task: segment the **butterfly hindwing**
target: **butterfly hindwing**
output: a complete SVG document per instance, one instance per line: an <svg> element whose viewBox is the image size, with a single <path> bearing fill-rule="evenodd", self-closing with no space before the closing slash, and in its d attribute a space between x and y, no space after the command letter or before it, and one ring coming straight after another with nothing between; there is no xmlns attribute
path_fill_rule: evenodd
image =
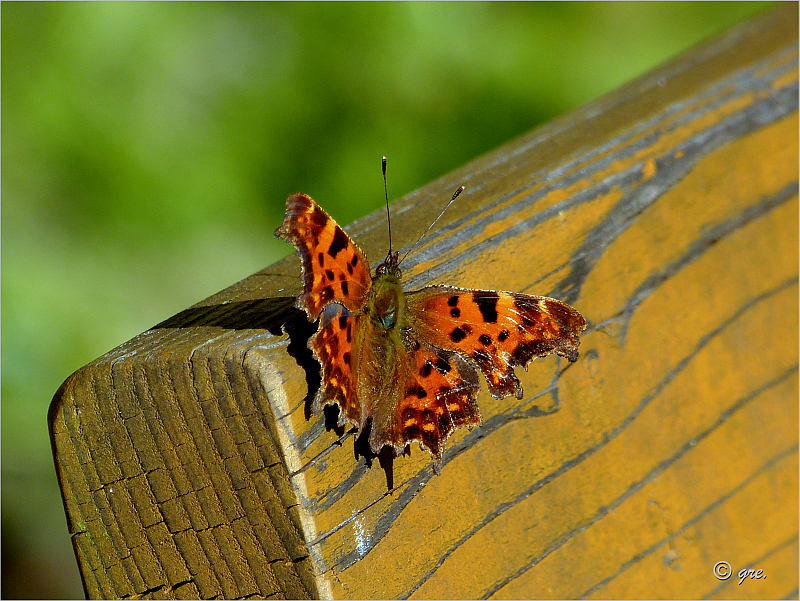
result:
<svg viewBox="0 0 800 601"><path fill-rule="evenodd" d="M476 365L487 379L490 392L496 399L511 394L521 399L522 389L514 371L514 366L526 366L531 359L555 353L573 361L577 360L579 336L586 326L585 319L569 305L552 298L504 292L464 289L445 286L431 286L406 295L408 322L419 337L438 347L460 354Z"/></svg>
<svg viewBox="0 0 800 601"><path fill-rule="evenodd" d="M338 302L355 314L363 304L372 282L368 263L364 255L344 231L315 201L305 194L297 193L287 197L287 209L283 224L274 234L292 243L297 249L301 257L303 270L303 294L298 298L297 307L306 311L311 320L317 319L322 309L332 301Z"/></svg>
<svg viewBox="0 0 800 601"><path fill-rule="evenodd" d="M320 413L326 404L338 404L340 408L339 425L349 422L357 426L361 424L361 406L357 398L356 370L353 343L355 337L356 317L348 312L344 307L336 303L331 303L323 310L318 330L310 340L309 347L314 353L322 368L321 384L313 403L314 413Z"/></svg>
<svg viewBox="0 0 800 601"><path fill-rule="evenodd" d="M441 462L444 443L455 428L465 426L470 427L481 424L481 416L476 400L479 384L476 370L457 354L407 337L404 346L408 349L405 355L404 368L399 375L401 384L399 398L396 402L378 406L373 416L370 445L376 452L384 444L391 444L399 453L409 442L418 441L434 458L434 468L438 473Z"/></svg>

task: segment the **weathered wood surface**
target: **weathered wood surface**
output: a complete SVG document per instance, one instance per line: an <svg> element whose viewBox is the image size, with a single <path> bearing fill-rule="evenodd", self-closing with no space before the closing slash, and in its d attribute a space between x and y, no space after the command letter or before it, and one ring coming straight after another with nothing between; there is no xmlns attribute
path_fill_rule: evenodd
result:
<svg viewBox="0 0 800 601"><path fill-rule="evenodd" d="M448 440L441 477L433 475L429 455L416 448L393 463L394 488L387 492L387 472L354 457L353 434L326 431L323 416L305 417L305 399L319 382L304 342L312 329L291 303L299 290L299 261L293 256L204 301L105 355L71 376L57 393L49 415L56 463L74 544L88 595L92 597L533 597L797 597L798 569L798 126L797 5L792 3L724 35L596 102L527 135L393 204L395 242L408 245L435 215L437 203L462 182L469 190L404 266L409 289L433 282L553 295L574 304L590 321L575 365L551 356L519 371L526 396L495 401L483 390L479 398L485 424ZM374 262L386 251L384 216L378 212L348 229ZM714 563L725 560L734 568L763 569L767 579L719 581L711 574Z"/></svg>

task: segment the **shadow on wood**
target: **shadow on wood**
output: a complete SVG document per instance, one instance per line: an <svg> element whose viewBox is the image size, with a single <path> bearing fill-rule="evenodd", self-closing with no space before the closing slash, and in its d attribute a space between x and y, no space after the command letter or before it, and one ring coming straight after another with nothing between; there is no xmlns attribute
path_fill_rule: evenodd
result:
<svg viewBox="0 0 800 601"><path fill-rule="evenodd" d="M434 283L551 295L573 304L590 321L575 365L549 356L518 372L526 394L522 399L478 396L485 423L472 431L458 430L447 443L441 476L434 476L427 452L398 457L386 473L353 454L353 431L331 430L331 416L311 416L308 407L320 377L303 342L314 329L292 305L300 284L297 257L282 261L134 338L72 375L56 394L49 416L56 465L78 562L89 597L327 597L348 598L797 597L798 570L798 121L797 4L789 4L729 32L585 107L515 141L393 204L395 245L408 246L435 216L430 198L443 198L462 182L468 190L404 266L407 290ZM380 212L356 223L348 232L374 261L386 255L384 214ZM718 561L765 571L766 580L718 580L712 571Z"/></svg>

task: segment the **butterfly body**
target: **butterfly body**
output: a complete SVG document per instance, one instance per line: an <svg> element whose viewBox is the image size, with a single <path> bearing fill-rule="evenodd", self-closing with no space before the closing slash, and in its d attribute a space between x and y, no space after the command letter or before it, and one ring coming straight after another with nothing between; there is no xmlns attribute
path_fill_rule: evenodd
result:
<svg viewBox="0 0 800 601"><path fill-rule="evenodd" d="M288 197L286 218L275 235L295 244L302 259L304 290L296 303L313 320L320 319L318 331L308 343L322 367L322 383L312 405L317 413L328 403L340 406L339 424L350 423L363 430L371 423L369 445L374 454L388 444L398 453L415 440L433 456L435 472L439 473L444 443L456 427L474 427L482 422L476 399L479 388L478 369L486 378L490 392L496 399L511 394L522 399L522 390L513 368L526 365L533 358L554 353L576 361L579 336L587 323L577 310L553 298L435 285L411 292L403 291L398 255L390 253L371 275L365 255L324 210L305 194L294 194Z"/></svg>

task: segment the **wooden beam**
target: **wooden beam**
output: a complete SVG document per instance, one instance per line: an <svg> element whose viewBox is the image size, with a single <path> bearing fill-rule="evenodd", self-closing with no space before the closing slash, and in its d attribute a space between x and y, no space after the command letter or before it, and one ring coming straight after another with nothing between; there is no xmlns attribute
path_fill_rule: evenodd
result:
<svg viewBox="0 0 800 601"><path fill-rule="evenodd" d="M403 267L408 290L434 283L551 295L573 304L590 321L575 365L551 356L518 371L525 393L522 399L479 396L484 425L449 438L440 476L434 476L429 456L416 447L390 464L354 457L354 433L327 429L325 416L307 416L308 399L319 385L319 372L305 344L314 327L292 304L300 289L299 262L294 255L207 299L104 355L71 376L56 393L48 416L54 455L74 546L88 597L498 598L798 596L798 114L797 5L792 2L722 35L601 99L506 145L392 204L395 247L408 246L434 217L438 206L461 183L468 189ZM347 229L374 263L386 255L385 216L381 210ZM712 568L723 560L735 571L730 580L717 580ZM767 577L739 583L736 571L760 568Z"/></svg>

